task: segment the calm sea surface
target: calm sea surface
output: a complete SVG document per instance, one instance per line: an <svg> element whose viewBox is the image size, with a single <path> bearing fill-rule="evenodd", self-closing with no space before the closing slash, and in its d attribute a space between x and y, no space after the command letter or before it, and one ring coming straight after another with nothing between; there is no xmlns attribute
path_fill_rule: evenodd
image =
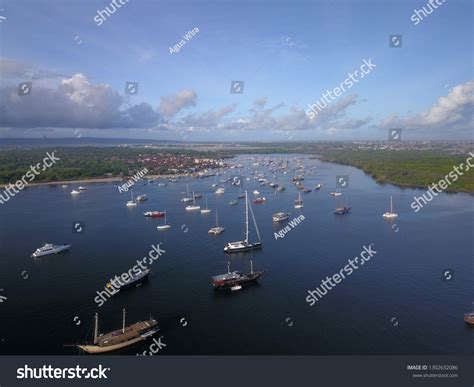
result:
<svg viewBox="0 0 474 387"><path fill-rule="evenodd" d="M152 316L158 320L166 347L159 354L468 354L472 352L472 328L463 322L463 314L473 309L473 197L466 194L441 194L417 214L409 207L414 195L421 196L423 190L401 189L391 185L381 186L358 169L304 158L306 169L304 185L312 189L321 182L323 189L303 195L305 207L300 210L292 208L298 191L291 182L297 162L289 155L240 156L231 162L242 162L246 167L224 171L218 178L181 179L164 187L139 181L135 186L135 194L146 194L150 199L134 208L125 207L129 194L119 192L114 184L85 184L88 190L73 198L69 193L77 184L67 188L44 186L27 188L0 208L0 285L0 295L8 298L0 306L0 354L78 354L77 349L62 345L78 343L90 338L93 314L99 312L101 333L121 327L121 310L126 307L128 324ZM252 191L257 188L267 200L265 204L253 206L264 248L253 253L254 270L266 270L258 284L232 293L216 293L211 286L211 276L226 272L228 260L234 270L249 271L249 253L226 255L223 251L224 243L243 239L244 201L232 207L228 202L237 198L239 188L225 182L225 195L214 195L213 182L243 174L243 188ZM127 271L150 251L151 245L160 243L165 252L151 267L152 274L146 283L116 295L99 308L93 299L109 278ZM311 308L305 300L308 290L316 288L324 278L338 272L367 245L373 243L377 253L371 260L340 283ZM286 186L286 191L275 194L272 188L244 178L259 170L272 182L273 173L265 167L251 165L257 158L290 159L290 169L287 174L277 173L275 181ZM329 195L335 188L336 175L349 175L349 188L343 191L353 211L344 217L332 214L340 200ZM271 214L281 211L291 211L290 220L303 213L305 219L282 239L275 240L274 234L285 226L272 224ZM212 213L186 212L180 199L187 185L205 196L197 202L204 207L207 196ZM44 242L72 244L70 252L34 259L29 255ZM155 227L163 220L144 218L143 211L166 209L172 229L160 233ZM215 224L215 208L226 231L216 238L206 233ZM399 217L390 223L381 217L388 209L391 194ZM147 350L149 341L117 353L133 354ZM79 221L85 225L82 233L73 233L73 223ZM451 272L450 281L443 274L447 269ZM256 235L251 227L251 241Z"/></svg>

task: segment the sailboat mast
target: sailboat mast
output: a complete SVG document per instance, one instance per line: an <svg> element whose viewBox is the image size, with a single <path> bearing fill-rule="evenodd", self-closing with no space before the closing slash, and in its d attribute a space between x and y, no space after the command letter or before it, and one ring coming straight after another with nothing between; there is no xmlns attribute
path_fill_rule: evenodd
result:
<svg viewBox="0 0 474 387"><path fill-rule="evenodd" d="M126 312L124 307L123 312L123 324L122 333L126 332L125 331L125 320Z"/></svg>
<svg viewBox="0 0 474 387"><path fill-rule="evenodd" d="M244 240L247 244L248 242L248 235L249 231L248 226L248 204L247 191L245 191L246 210L245 211L245 238Z"/></svg>
<svg viewBox="0 0 474 387"><path fill-rule="evenodd" d="M95 318L94 335L94 341L93 341L95 345L97 343L98 331L98 313L95 313Z"/></svg>

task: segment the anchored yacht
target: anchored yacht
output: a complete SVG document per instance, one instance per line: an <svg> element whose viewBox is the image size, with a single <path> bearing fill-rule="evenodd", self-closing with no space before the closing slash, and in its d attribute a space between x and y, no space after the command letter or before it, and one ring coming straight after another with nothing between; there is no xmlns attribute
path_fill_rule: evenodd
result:
<svg viewBox="0 0 474 387"><path fill-rule="evenodd" d="M57 253L68 250L71 246L70 244L64 245L55 245L47 243L46 243L41 247L39 248L30 256L34 258L38 257Z"/></svg>

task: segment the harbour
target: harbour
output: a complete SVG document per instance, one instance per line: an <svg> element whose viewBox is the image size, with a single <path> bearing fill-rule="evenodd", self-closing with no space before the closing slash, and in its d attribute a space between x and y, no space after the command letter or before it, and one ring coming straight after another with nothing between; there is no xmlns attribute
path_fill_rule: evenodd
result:
<svg viewBox="0 0 474 387"><path fill-rule="evenodd" d="M147 280L111 296L99 309L102 333L117 329L117 318L125 307L130 323L152 317L159 322L160 332L166 339L166 354L347 354L349 341L354 354L385 354L422 353L469 354L471 327L462 320L472 305L471 242L462 235L472 231L472 196L465 194L442 194L418 215L408 206L419 190L379 184L356 168L313 160L301 155L241 155L230 161L243 168L221 170L218 180L241 176L241 186L232 185L232 179L218 185L225 190L216 196L213 177L200 179L180 178L175 182L158 178L152 183L134 185L134 197L145 194L148 199L130 208L125 205L130 195L119 193L113 183L81 184L87 189L76 195L69 195L78 186L38 186L24 191L0 209L0 282L10 300L2 304L2 332L0 352L4 354L77 354L77 349L63 344L84 342L98 307L94 300L97 289L102 289L113 275L126 272L156 244L166 251L151 267ZM361 243L375 242L378 258L310 308L305 300L307 293L321 277L336 271L347 258L358 253ZM245 221L245 199L230 205L244 191L248 192L249 202L261 235L262 249L226 255L222 248L227 242L242 240ZM215 292L211 278L226 272L228 261L232 270L250 273L250 258L254 269L265 273L256 283L228 292ZM339 197L333 197L336 175L349 175L350 187L341 196L350 195L351 212L337 217L333 210L339 206ZM265 173L269 183L274 179L268 165L270 160L288 160L288 173L274 172L285 190L261 184L253 176L253 172ZM70 250L33 259L29 255L45 242L71 244ZM321 184L320 189L304 194L291 182L294 170L301 164L305 166L304 186L313 188ZM198 206L212 210L208 215L185 209L186 185L203 198L194 200ZM288 225L288 221L301 215L305 218L282 239L275 240L274 234ZM141 353L150 345L145 341L110 353L119 355ZM397 219L384 219L382 215L389 209L391 195ZM252 204L254 190L267 200L262 204ZM281 212L292 215L280 222L273 222L272 216ZM215 225L225 227L225 232L215 235L207 234ZM250 242L258 240L250 215ZM448 268L454 273L451 281L443 279L442 272ZM158 210L167 216L147 217L144 213ZM296 210L294 201L300 196L305 206ZM163 232L156 228L164 222L172 226ZM344 316L351 312L351 324L347 324ZM425 318L436 309L436 319ZM81 232L73 227L80 222Z"/></svg>

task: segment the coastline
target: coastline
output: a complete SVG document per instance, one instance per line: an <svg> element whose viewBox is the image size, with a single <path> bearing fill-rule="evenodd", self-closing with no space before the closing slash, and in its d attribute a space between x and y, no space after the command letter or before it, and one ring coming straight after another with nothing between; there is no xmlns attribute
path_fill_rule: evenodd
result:
<svg viewBox="0 0 474 387"><path fill-rule="evenodd" d="M81 179L65 180L52 181L38 182L34 182L28 183L27 187L37 186L52 185L64 185L83 184L106 183L127 181L133 177L118 177L102 177ZM196 177L188 174L178 174L176 175L152 175L148 176L143 180L168 179L173 178L192 177ZM0 182L0 188L6 188L7 185L15 183L9 183L5 184Z"/></svg>
<svg viewBox="0 0 474 387"><path fill-rule="evenodd" d="M400 183L389 180L390 181L382 180L375 176L371 173L365 170L361 167L354 164L341 162L339 161L328 159L323 156L314 156L315 158L325 162L328 162L341 165L350 166L354 167L360 170L373 179L379 184L383 185L386 184L391 184L398 187L403 188L408 188L424 190L428 190L430 186L425 186L419 185L412 183ZM463 193L468 194L474 196L474 191L464 190L447 189L442 191L445 193Z"/></svg>

